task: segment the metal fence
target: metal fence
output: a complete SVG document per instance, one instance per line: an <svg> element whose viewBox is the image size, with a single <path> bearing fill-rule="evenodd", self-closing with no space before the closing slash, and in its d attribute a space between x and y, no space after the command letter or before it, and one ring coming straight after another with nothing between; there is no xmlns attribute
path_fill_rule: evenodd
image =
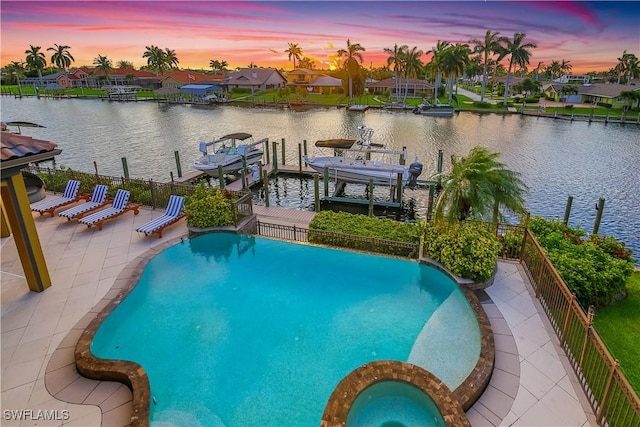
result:
<svg viewBox="0 0 640 427"><path fill-rule="evenodd" d="M560 340L563 347L596 416L598 424L604 426L640 426L640 399L620 369L618 361L613 358L593 327L593 308L585 312L559 275L530 231L525 229L521 262L530 280L538 298Z"/></svg>

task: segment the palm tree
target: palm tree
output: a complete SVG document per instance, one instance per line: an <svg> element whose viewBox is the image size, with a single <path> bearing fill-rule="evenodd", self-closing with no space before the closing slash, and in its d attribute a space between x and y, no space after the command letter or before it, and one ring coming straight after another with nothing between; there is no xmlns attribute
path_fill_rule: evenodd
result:
<svg viewBox="0 0 640 427"><path fill-rule="evenodd" d="M99 54L93 61L93 64L97 66L95 67L102 72L106 80L110 83L110 77L113 70L112 63L107 57Z"/></svg>
<svg viewBox="0 0 640 427"><path fill-rule="evenodd" d="M622 91L619 96L621 100L625 101L626 104L623 108L624 112L631 108L635 108L638 107L640 99L640 91L634 91L630 90L628 91Z"/></svg>
<svg viewBox="0 0 640 427"><path fill-rule="evenodd" d="M507 106L510 78L514 65L523 68L529 63L531 54L530 50L538 46L534 43L522 43L527 33L515 32L512 40L507 37L502 37L498 40L502 43L498 50L499 55L498 60L499 61L509 56L509 63L505 85L504 101L504 105Z"/></svg>
<svg viewBox="0 0 640 427"><path fill-rule="evenodd" d="M491 153L484 147L477 146L472 149L467 157L451 156L452 168L450 174L441 174L442 190L437 199L435 209L435 220L446 220L452 222L473 218L485 220L491 218L494 223L504 218L499 209L503 208L506 212L519 213L524 211L524 196L528 189L526 185L521 179L519 173L508 169L505 165L497 160L499 153Z"/></svg>
<svg viewBox="0 0 640 427"><path fill-rule="evenodd" d="M402 53L404 65L403 69L406 82L406 88L404 98L405 104L408 93L409 78L417 78L419 74L423 69L424 65L421 59L423 51L414 46L411 50L405 48Z"/></svg>
<svg viewBox="0 0 640 427"><path fill-rule="evenodd" d="M617 83L620 84L621 80L621 77L626 77L626 84L629 85L632 78L636 78L640 77L640 65L637 57L633 54L629 53L625 50L620 58L617 58L619 62L616 66L616 70L618 75Z"/></svg>
<svg viewBox="0 0 640 427"><path fill-rule="evenodd" d="M303 57L299 62L298 67L310 70L313 70L315 65L314 61L307 57Z"/></svg>
<svg viewBox="0 0 640 427"><path fill-rule="evenodd" d="M487 83L488 73L488 65L491 56L497 52L500 47L498 35L501 33L495 31L487 30L484 39L485 40L473 39L468 42L473 43L474 47L473 51L482 55L483 61L483 76L481 94L481 102L484 101L485 91Z"/></svg>
<svg viewBox="0 0 640 427"><path fill-rule="evenodd" d="M12 61L11 63L4 67L3 71L9 76L9 84L18 84L18 81L24 77L24 73L25 71L23 63L16 61Z"/></svg>
<svg viewBox="0 0 640 427"><path fill-rule="evenodd" d="M166 66L165 57L165 52L157 46L152 45L144 47L146 50L142 56L143 58L147 58L147 64L150 70L156 71L156 74L160 74L164 71Z"/></svg>
<svg viewBox="0 0 640 427"><path fill-rule="evenodd" d="M435 84L435 92L434 94L435 102L438 102L438 90L441 83L442 70L441 67L441 58L442 52L451 44L447 41L442 41L438 40L437 44L430 50L425 53L429 54L429 53L433 54L432 58L430 62L430 67L434 71L436 75Z"/></svg>
<svg viewBox="0 0 640 427"><path fill-rule="evenodd" d="M65 45L60 45L54 44L54 47L50 47L46 50L50 51L54 51L51 57L51 63L56 65L60 69L66 71L75 60L69 51L70 47Z"/></svg>
<svg viewBox="0 0 640 427"><path fill-rule="evenodd" d="M545 69L544 62L540 61L536 67L532 72L536 81L538 81L541 74L545 74Z"/></svg>
<svg viewBox="0 0 640 427"><path fill-rule="evenodd" d="M401 73L404 66L404 62L403 53L408 49L408 45L403 45L399 47L396 43L393 49L387 48L382 49L390 56L387 59L387 65L391 70L391 66L394 73L395 81L395 88L396 100L399 96L399 78Z"/></svg>
<svg viewBox="0 0 640 427"><path fill-rule="evenodd" d="M568 74L572 71L572 66L570 63L570 61L562 59L562 61L560 65L560 69L563 75Z"/></svg>
<svg viewBox="0 0 640 427"><path fill-rule="evenodd" d="M132 62L125 60L121 60L116 63L116 68L119 69L134 69L134 66Z"/></svg>
<svg viewBox="0 0 640 427"><path fill-rule="evenodd" d="M175 50L170 50L172 49L165 48L164 55L164 69L177 69L178 67L179 60L176 54Z"/></svg>
<svg viewBox="0 0 640 427"><path fill-rule="evenodd" d="M445 77L447 77L447 81L449 90L449 103L452 103L453 93L453 84L456 79L464 73L465 66L469 61L469 56L472 52L468 44L455 44L444 49L440 56L441 69Z"/></svg>
<svg viewBox="0 0 640 427"><path fill-rule="evenodd" d="M349 98L352 98L353 94L352 85L353 87L352 79L352 75L357 71L360 66L359 63L363 63L363 58L361 52L365 51L365 48L358 43L351 44L350 39L348 39L346 43L347 43L347 49L339 49L337 52L338 58L342 58L344 55L345 59L343 65L344 70L348 73L349 89Z"/></svg>
<svg viewBox="0 0 640 427"><path fill-rule="evenodd" d="M297 68L296 67L296 59L300 61L302 54L302 50L297 43L288 43L289 47L283 52L288 53L288 58L290 61L293 57L293 69Z"/></svg>
<svg viewBox="0 0 640 427"><path fill-rule="evenodd" d="M560 92L563 96L564 95L563 100L565 107L566 105L568 96L574 94L578 94L578 88L573 84L566 84L561 88Z"/></svg>
<svg viewBox="0 0 640 427"><path fill-rule="evenodd" d="M42 71L46 66L47 62L44 53L40 52L41 46L36 46L30 45L30 49L25 51L26 56L25 61L27 66L29 70L37 70L38 75L40 82L40 86L42 86Z"/></svg>

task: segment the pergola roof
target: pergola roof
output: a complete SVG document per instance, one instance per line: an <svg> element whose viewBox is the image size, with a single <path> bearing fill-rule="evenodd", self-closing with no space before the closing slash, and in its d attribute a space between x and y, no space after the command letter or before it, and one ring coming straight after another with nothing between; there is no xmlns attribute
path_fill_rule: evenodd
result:
<svg viewBox="0 0 640 427"><path fill-rule="evenodd" d="M61 152L56 143L6 131L0 132L1 137L0 158L1 162L0 167L1 170L23 166L29 163L37 161L49 160Z"/></svg>

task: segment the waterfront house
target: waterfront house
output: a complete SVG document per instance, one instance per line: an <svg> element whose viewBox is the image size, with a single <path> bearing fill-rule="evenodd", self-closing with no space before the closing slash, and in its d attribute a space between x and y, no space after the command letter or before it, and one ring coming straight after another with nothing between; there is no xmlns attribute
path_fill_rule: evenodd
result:
<svg viewBox="0 0 640 427"><path fill-rule="evenodd" d="M315 70L311 70L302 68L299 68L287 73L286 77L287 81L287 85L296 89L301 87L305 88L310 93L329 93L327 94L334 93L337 89L342 88L343 82L341 79L330 76Z"/></svg>
<svg viewBox="0 0 640 427"><path fill-rule="evenodd" d="M370 84L367 86L370 94L386 94L388 91L391 97L404 97L406 92L407 98L416 98L429 97L433 96L434 90L434 85L431 83L425 80L410 78L400 78L397 82L395 78L387 78Z"/></svg>
<svg viewBox="0 0 640 427"><path fill-rule="evenodd" d="M159 78L154 73L143 70L136 70L132 68L120 68L112 70L107 78L102 70L95 67L81 67L80 70L84 73L76 86L96 88L108 85L126 85L139 87L143 88L152 89L159 87Z"/></svg>
<svg viewBox="0 0 640 427"><path fill-rule="evenodd" d="M621 93L627 91L640 91L640 87L618 84L594 84L592 85L583 85L578 87L578 95L580 95L582 103L588 103L601 106L616 108L622 108L626 106L630 106L629 101L621 97ZM631 107L632 108L638 108L638 100L635 100Z"/></svg>
<svg viewBox="0 0 640 427"><path fill-rule="evenodd" d="M287 84L287 80L278 70L271 68L243 68L230 73L229 78L226 82L227 89L230 91L237 88L250 89L252 93L257 91L274 90L283 87Z"/></svg>
<svg viewBox="0 0 640 427"><path fill-rule="evenodd" d="M163 88L180 88L186 85L195 84L213 84L217 80L217 76L212 76L189 70L185 71L177 70L168 73L160 77L160 86Z"/></svg>
<svg viewBox="0 0 640 427"><path fill-rule="evenodd" d="M32 77L27 77L19 80L19 85L25 87L25 86L34 88L50 90L69 89L73 87L73 83L70 78L68 72L58 72L38 77L40 76Z"/></svg>

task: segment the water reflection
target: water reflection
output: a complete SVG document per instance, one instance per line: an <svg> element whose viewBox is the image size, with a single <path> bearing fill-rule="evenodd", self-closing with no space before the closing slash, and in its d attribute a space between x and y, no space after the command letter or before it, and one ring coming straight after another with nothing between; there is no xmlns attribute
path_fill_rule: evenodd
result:
<svg viewBox="0 0 640 427"><path fill-rule="evenodd" d="M451 154L464 155L477 144L502 153L501 160L511 168L520 172L531 189L526 204L532 213L551 218L562 218L568 195L575 196L570 223L591 231L596 215L594 207L600 197L607 199L600 232L614 235L629 242L638 256L640 249L640 216L637 209L640 204L640 126L579 122L510 115L462 113L452 118L425 117L407 113L370 109L364 114L333 108L299 112L284 110L224 106L209 109L162 105L154 102L116 103L93 100L14 98L2 97L2 120L25 120L45 125L45 129L31 128L28 135L57 142L63 151L57 162L78 170L93 172L93 161L97 162L100 174L122 175L121 158L126 156L131 176L168 182L172 171L177 176L174 151L179 151L182 168L185 173L199 156L198 142L211 140L224 134L239 131L252 133L254 137L286 142L286 163L298 164L298 145L305 139L311 156L318 150L313 144L316 140L331 138L355 138L357 126L362 125L375 129L374 140L396 150L407 146L411 161L416 154L424 165L423 180L436 172L438 150L443 150L445 172L449 167ZM276 197L284 203L285 196L308 203L313 193L304 194L301 182L287 179L287 185L277 189ZM419 215L422 195L405 193L416 204Z"/></svg>

